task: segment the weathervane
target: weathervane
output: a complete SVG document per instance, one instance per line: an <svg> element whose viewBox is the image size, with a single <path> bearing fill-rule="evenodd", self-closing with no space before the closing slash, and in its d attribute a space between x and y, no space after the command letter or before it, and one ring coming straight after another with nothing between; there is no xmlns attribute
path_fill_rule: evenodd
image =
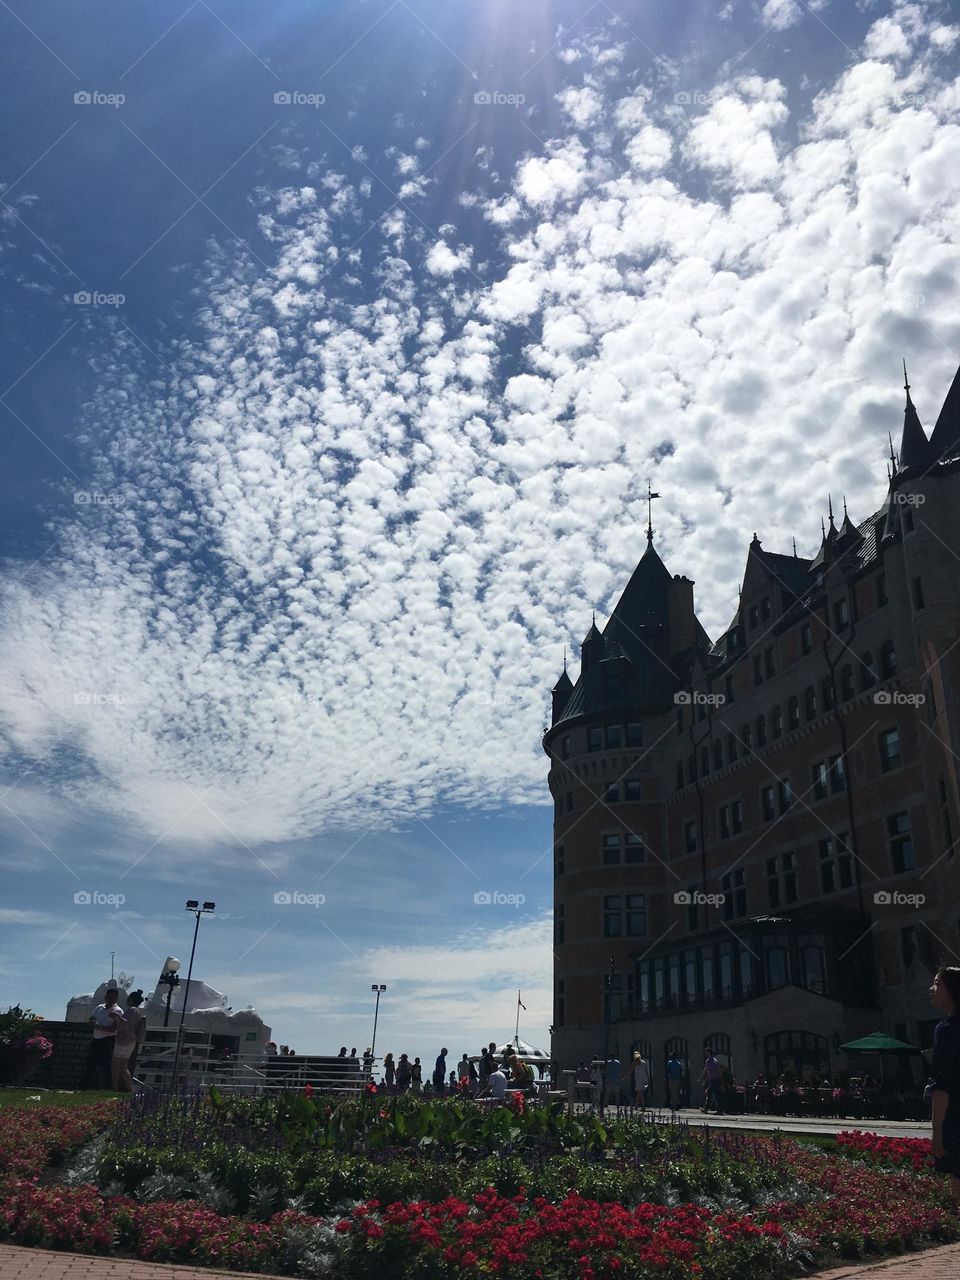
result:
<svg viewBox="0 0 960 1280"><path fill-rule="evenodd" d="M652 544L654 531L652 525L652 500L660 498L660 493L652 491L649 479L648 477L648 490L647 494L648 512L648 518L647 535L648 543Z"/></svg>

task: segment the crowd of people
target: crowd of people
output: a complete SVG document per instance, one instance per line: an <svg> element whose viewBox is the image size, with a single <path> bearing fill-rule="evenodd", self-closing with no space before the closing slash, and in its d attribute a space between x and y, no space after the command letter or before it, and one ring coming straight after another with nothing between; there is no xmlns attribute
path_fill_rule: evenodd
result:
<svg viewBox="0 0 960 1280"><path fill-rule="evenodd" d="M533 1067L509 1045L498 1053L496 1042L492 1042L472 1057L465 1050L455 1067L447 1068L449 1049L441 1047L428 1080L424 1081L422 1060L416 1056L412 1062L407 1053L401 1053L397 1059L391 1051L383 1058L381 1078L377 1084L379 1089L388 1094L431 1094L438 1096L457 1094L473 1097L504 1098L508 1086L513 1091L533 1093L536 1081ZM363 1071L373 1080L373 1056L368 1048L363 1057ZM543 1079L545 1064L539 1064L539 1077Z"/></svg>

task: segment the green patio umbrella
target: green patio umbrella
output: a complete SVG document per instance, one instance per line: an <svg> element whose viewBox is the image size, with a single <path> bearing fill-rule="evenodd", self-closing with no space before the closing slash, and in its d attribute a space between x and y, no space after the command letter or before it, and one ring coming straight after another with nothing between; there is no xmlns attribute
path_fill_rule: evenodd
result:
<svg viewBox="0 0 960 1280"><path fill-rule="evenodd" d="M883 1054L893 1052L902 1052L919 1053L920 1051L913 1046L881 1032L877 1031L860 1039L846 1043L840 1046L842 1051L875 1053L879 1055L881 1086L884 1082Z"/></svg>

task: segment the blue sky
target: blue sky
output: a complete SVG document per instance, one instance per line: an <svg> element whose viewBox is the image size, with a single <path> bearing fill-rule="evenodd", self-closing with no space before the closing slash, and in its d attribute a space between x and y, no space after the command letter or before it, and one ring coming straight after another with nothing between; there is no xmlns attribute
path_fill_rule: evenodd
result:
<svg viewBox="0 0 960 1280"><path fill-rule="evenodd" d="M187 896L215 898L218 916L204 923L199 976L263 1012L283 1040L313 1051L369 1041L371 981L389 983L379 1046L432 1056L441 1041L456 1052L512 1030L516 987L523 987L527 1038L544 1042L550 1018L550 810L539 738L562 651L608 612L642 550L646 477L659 489L658 544L672 570L696 578L698 610L714 635L728 620L752 530L773 550L814 549L828 489L861 518L880 500L887 432L901 421L900 356L906 356L921 417L931 423L960 358L958 10L951 2L734 0L729 3L292 3L15 0L0 7L6 138L0 161L0 555L0 1002L20 1000L52 1016L116 965L151 986L164 955L188 949ZM124 895L122 907L74 902L82 891ZM275 901L286 892L325 896L320 906ZM524 901L474 903L484 890Z"/></svg>

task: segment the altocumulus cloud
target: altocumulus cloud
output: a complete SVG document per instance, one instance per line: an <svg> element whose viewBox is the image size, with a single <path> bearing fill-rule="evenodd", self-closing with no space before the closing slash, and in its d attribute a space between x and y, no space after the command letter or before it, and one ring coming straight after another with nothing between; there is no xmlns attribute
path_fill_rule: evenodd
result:
<svg viewBox="0 0 960 1280"><path fill-rule="evenodd" d="M182 839L278 840L342 823L399 822L445 801L473 807L544 799L538 738L562 643L583 632L592 606L605 613L641 550L642 485L649 473L663 495L659 541L674 569L695 577L707 628L726 624L749 532L758 526L771 545L811 547L828 485L846 490L852 509L874 509L885 431L897 421L896 360L907 352L920 409L931 417L960 355L957 318L960 86L945 75L958 35L932 5L898 4L882 15L840 77L810 101L756 74L711 86L702 105L677 105L672 90L622 87L617 57L594 45L564 51L563 128L498 188L484 159L481 190L461 202L482 210L496 243L470 246L453 225L429 235L400 207L359 248L345 249L364 228L365 176L308 174L313 184L260 194L263 268L221 252L210 259L197 330L170 353L163 387L121 340L100 364L101 392L87 414L98 487L114 498L61 526L60 559L5 587L0 657L8 676L0 697L8 758L37 762L33 777L80 801ZM779 30L793 23L796 6L769 0L763 21ZM414 181L416 140L397 164Z"/></svg>

